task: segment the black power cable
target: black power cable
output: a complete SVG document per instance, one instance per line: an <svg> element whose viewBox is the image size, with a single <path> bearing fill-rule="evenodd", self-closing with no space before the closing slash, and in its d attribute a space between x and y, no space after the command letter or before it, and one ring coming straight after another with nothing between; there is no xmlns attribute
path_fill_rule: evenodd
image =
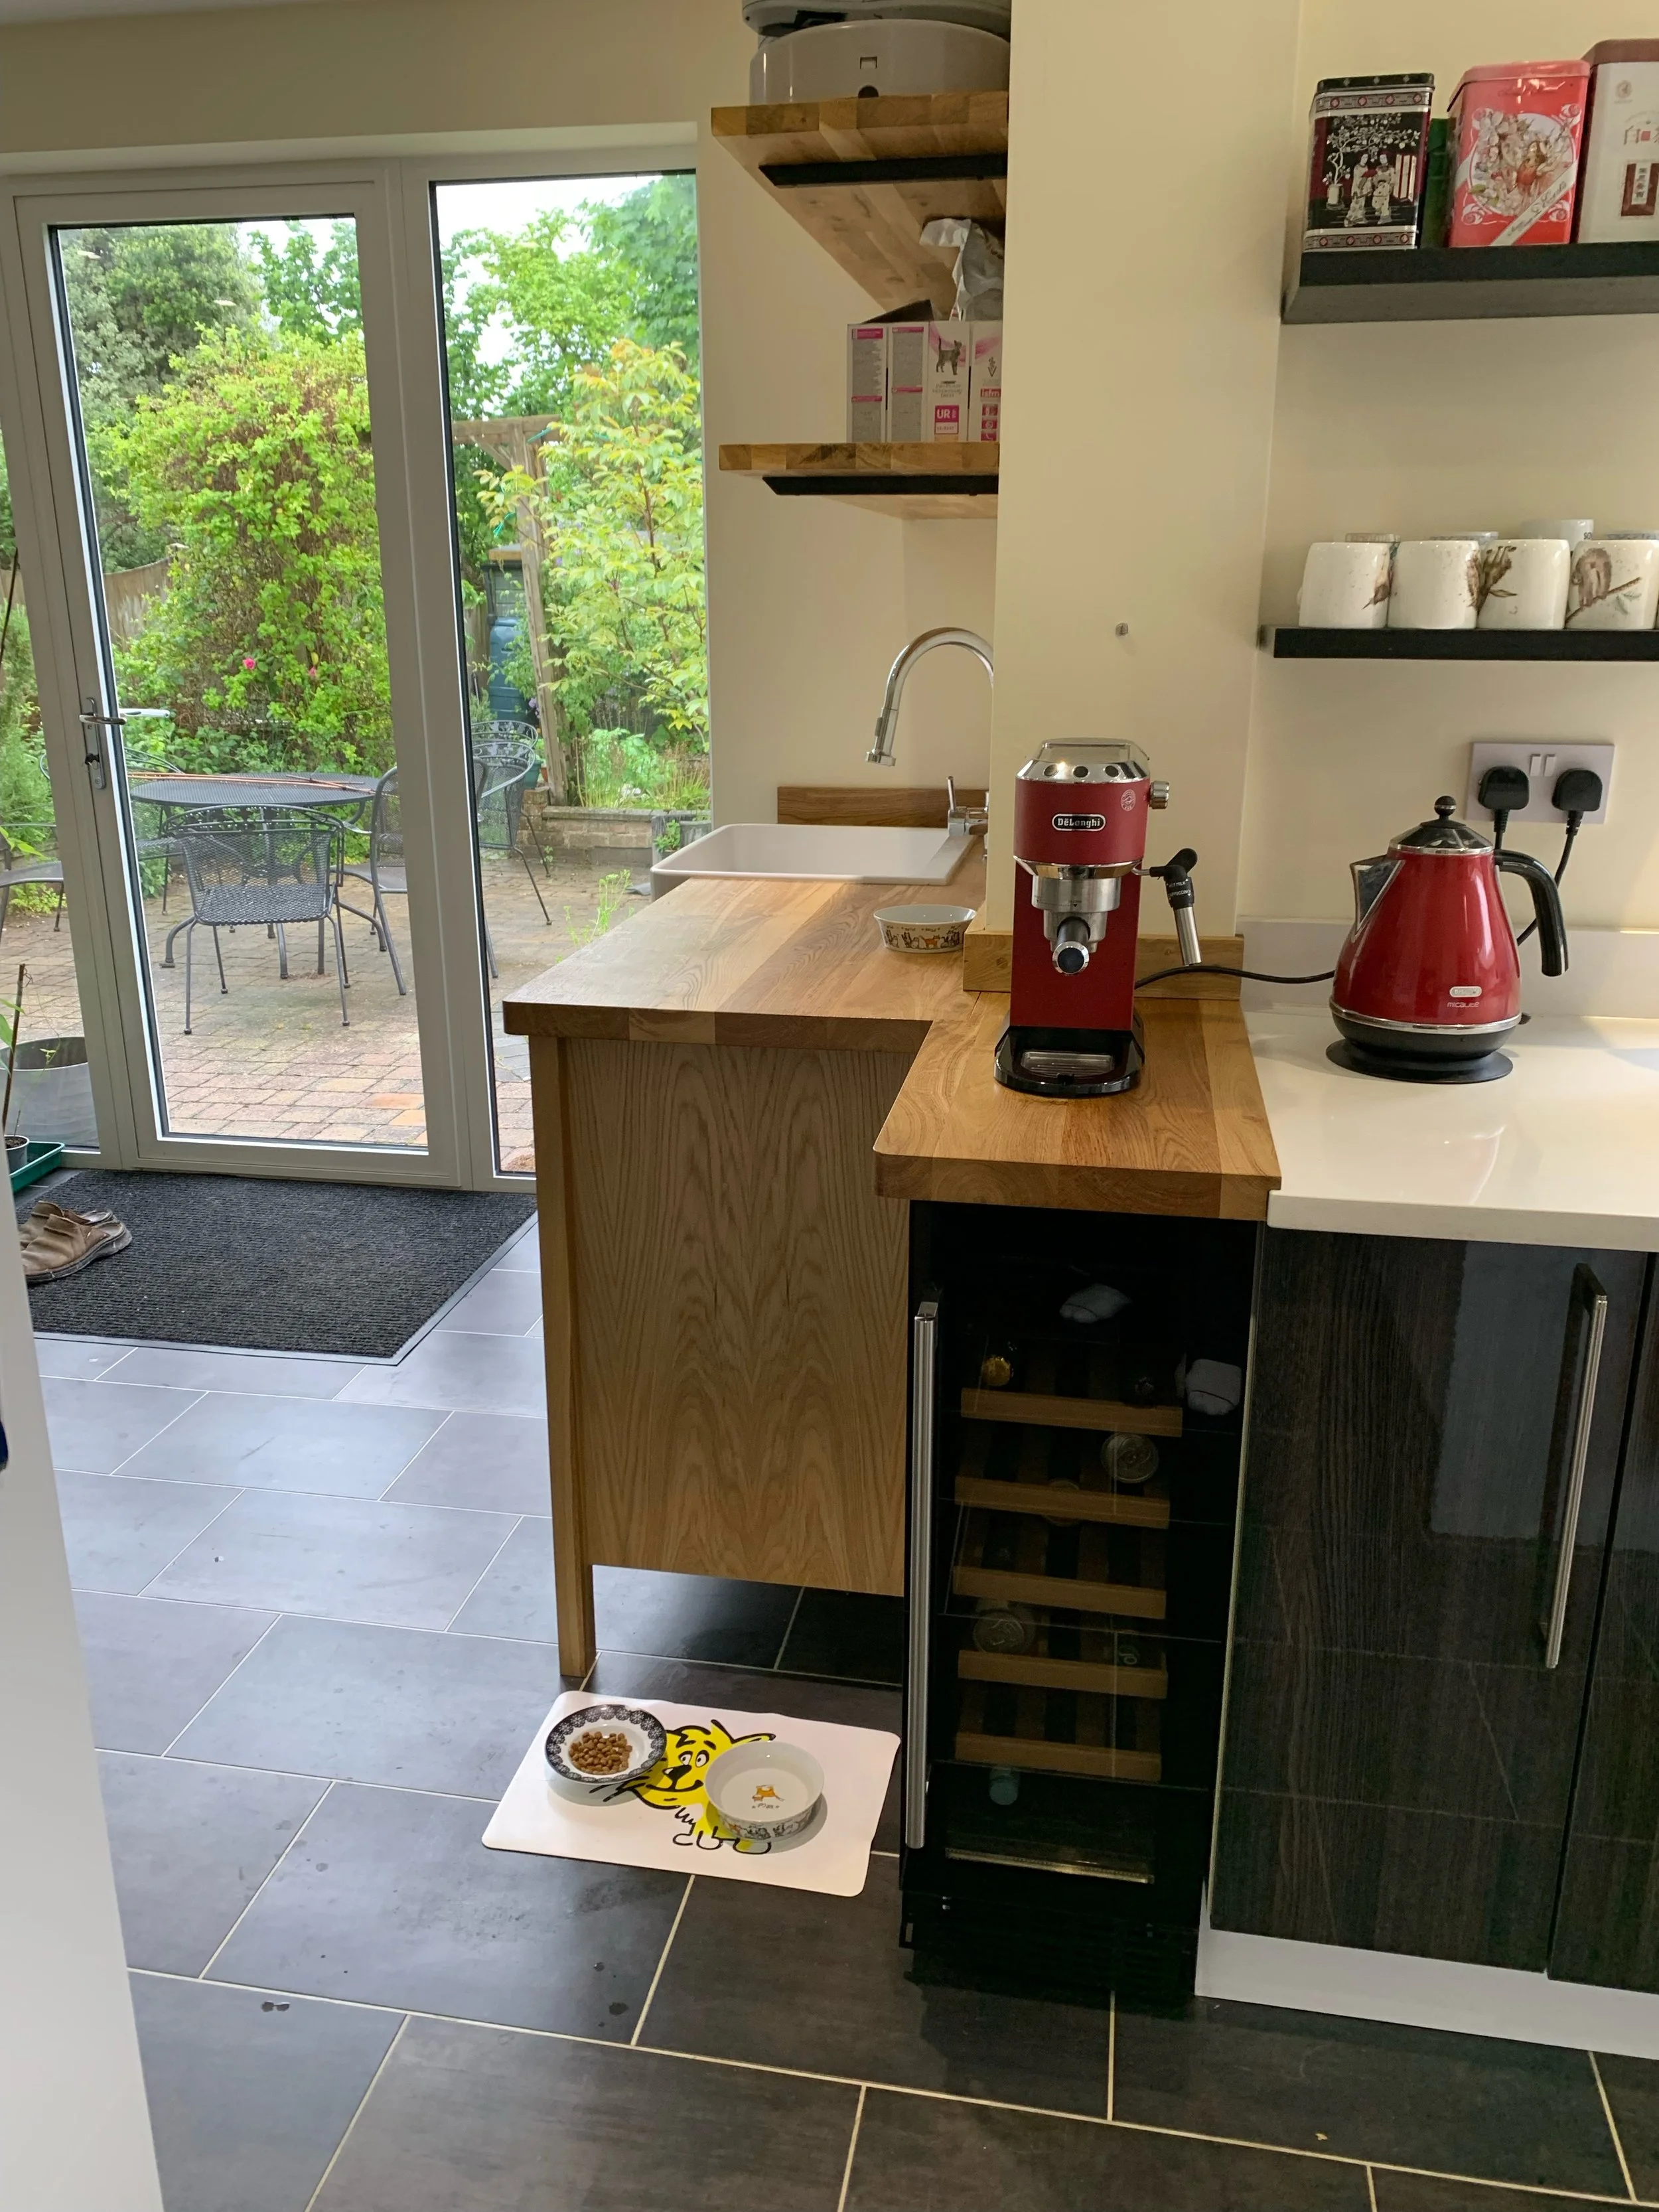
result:
<svg viewBox="0 0 1659 2212"><path fill-rule="evenodd" d="M1601 779L1595 771L1581 768L1564 770L1556 781L1552 794L1552 804L1566 816L1566 825L1561 854L1553 876L1559 887L1565 875L1584 816L1600 807L1604 792ZM1538 926L1536 918L1516 937L1517 946L1523 945L1534 933Z"/></svg>

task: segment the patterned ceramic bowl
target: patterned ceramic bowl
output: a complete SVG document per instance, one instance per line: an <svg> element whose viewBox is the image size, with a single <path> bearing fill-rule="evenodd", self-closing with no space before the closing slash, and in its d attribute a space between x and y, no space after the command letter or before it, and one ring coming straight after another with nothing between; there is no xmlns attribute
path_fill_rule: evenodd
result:
<svg viewBox="0 0 1659 2212"><path fill-rule="evenodd" d="M707 1767L703 1785L710 1805L740 1836L753 1841L779 1842L800 1833L811 1825L822 1801L824 1777L818 1761L805 1750L781 1741L766 1739L736 1744L717 1756Z"/></svg>
<svg viewBox="0 0 1659 2212"><path fill-rule="evenodd" d="M594 1703L568 1712L550 1730L544 1747L550 1781L563 1794L601 1802L643 1777L665 1753L667 1735L660 1721L650 1711L618 1704ZM622 1761L612 1766L596 1763L606 1759Z"/></svg>
<svg viewBox="0 0 1659 2212"><path fill-rule="evenodd" d="M886 948L913 952L951 952L962 951L966 928L975 917L975 910L955 906L893 906L875 911L874 918Z"/></svg>

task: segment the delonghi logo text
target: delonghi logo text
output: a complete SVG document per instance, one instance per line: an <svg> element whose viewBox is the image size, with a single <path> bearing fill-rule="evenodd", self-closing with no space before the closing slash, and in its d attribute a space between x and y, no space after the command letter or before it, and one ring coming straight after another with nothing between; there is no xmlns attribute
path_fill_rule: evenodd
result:
<svg viewBox="0 0 1659 2212"><path fill-rule="evenodd" d="M1105 829L1106 817L1098 813L1062 813L1053 817L1053 828L1060 831L1097 832Z"/></svg>

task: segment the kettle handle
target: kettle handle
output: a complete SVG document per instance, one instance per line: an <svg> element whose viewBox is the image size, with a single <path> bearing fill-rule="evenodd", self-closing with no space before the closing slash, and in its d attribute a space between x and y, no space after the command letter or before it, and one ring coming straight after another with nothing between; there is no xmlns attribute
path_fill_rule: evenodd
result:
<svg viewBox="0 0 1659 2212"><path fill-rule="evenodd" d="M1532 855L1504 847L1493 854L1498 870L1523 877L1530 887L1539 937L1542 974L1549 977L1559 976L1569 965L1565 924L1557 884L1550 872Z"/></svg>

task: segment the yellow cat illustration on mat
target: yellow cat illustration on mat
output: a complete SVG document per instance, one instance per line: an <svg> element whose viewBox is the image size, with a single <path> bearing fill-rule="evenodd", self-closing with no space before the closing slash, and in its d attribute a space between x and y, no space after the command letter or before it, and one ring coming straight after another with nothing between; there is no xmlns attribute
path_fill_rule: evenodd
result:
<svg viewBox="0 0 1659 2212"><path fill-rule="evenodd" d="M680 1831L672 1839L677 1845L714 1850L729 1844L744 1853L765 1853L770 1844L740 1838L709 1804L702 1784L706 1770L714 1759L736 1743L773 1740L769 1730L734 1737L717 1719L669 1729L664 1755L641 1780L627 1787L644 1804L672 1812Z"/></svg>

